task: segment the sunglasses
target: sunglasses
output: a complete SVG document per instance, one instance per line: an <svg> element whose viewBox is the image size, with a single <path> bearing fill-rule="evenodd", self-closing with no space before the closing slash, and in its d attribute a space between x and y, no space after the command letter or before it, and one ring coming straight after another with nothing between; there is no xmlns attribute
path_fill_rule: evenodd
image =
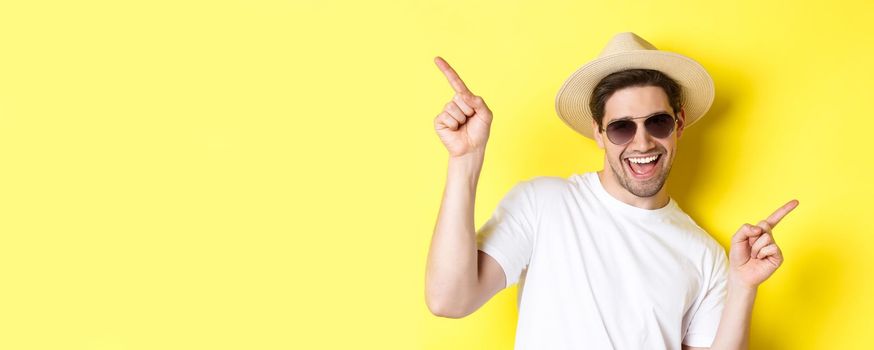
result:
<svg viewBox="0 0 874 350"><path fill-rule="evenodd" d="M602 131L606 131L607 138L613 143L617 145L623 145L631 141L634 137L637 131L637 123L631 120L645 118L644 125L645 130L651 135L657 138L664 139L671 135L673 131L677 121L675 117L666 113L661 113L646 117L631 118L614 121L608 124Z"/></svg>

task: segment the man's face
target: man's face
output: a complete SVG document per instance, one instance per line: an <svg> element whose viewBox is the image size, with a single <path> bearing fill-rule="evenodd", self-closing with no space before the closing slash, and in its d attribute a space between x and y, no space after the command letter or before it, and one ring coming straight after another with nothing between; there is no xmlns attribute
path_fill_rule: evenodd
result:
<svg viewBox="0 0 874 350"><path fill-rule="evenodd" d="M661 190L668 176L677 148L677 141L682 132L684 124L684 112L681 110L676 117L680 120L671 135L664 139L657 138L649 134L644 127L645 118L631 120L637 124L636 134L631 141L622 145L615 145L607 138L606 133L599 132L597 125L593 122L595 140L605 151L605 157L609 167L605 166L605 172L612 175L627 191L639 197L652 197ZM662 88L655 86L636 86L618 90L606 101L603 122L605 128L611 121L627 118L645 117L661 112L674 115L667 96ZM650 156L656 156L656 159L647 163L637 164ZM630 158L639 162L634 163Z"/></svg>

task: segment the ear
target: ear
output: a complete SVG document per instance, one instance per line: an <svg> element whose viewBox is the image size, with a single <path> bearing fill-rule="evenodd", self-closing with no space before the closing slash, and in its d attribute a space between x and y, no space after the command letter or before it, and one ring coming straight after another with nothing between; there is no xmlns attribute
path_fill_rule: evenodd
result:
<svg viewBox="0 0 874 350"><path fill-rule="evenodd" d="M682 106L677 116L678 117L677 136L678 140L681 136L683 131L684 131L686 123L685 120L685 110Z"/></svg>
<svg viewBox="0 0 874 350"><path fill-rule="evenodd" d="M591 122L593 131L593 137L597 144L600 149L604 149L604 145L602 137L597 124L593 118Z"/></svg>

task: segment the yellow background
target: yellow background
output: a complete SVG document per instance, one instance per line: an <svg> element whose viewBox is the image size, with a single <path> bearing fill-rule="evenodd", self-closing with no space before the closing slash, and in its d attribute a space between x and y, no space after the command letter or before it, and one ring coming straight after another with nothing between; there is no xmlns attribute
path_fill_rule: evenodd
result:
<svg viewBox="0 0 874 350"><path fill-rule="evenodd" d="M751 330L753 349L858 349L874 347L872 261L872 131L874 6L869 2L828 1L818 5L794 2L604 1L84 1L4 1L0 7L0 349L511 349L516 321L516 287L503 291L467 319L441 319L429 314L424 301L425 261L445 179L446 154L431 124L453 92L432 61L437 54L447 58L474 92L484 97L496 115L477 197L476 222L481 225L513 183L540 175L563 176L600 169L603 155L592 142L572 132L554 115L554 96L565 77L596 55L614 33L632 30L662 49L690 55L711 71L718 95L710 113L684 135L668 187L683 208L725 246L739 225L760 220L792 197L801 202L774 233L787 261L760 289Z"/></svg>

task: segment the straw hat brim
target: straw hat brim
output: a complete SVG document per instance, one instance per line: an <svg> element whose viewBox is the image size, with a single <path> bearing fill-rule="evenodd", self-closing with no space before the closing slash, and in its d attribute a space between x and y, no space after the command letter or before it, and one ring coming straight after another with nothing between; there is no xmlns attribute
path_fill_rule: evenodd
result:
<svg viewBox="0 0 874 350"><path fill-rule="evenodd" d="M574 72L564 83L557 94L555 105L558 116L571 128L586 137L593 138L592 117L589 107L592 91L601 79L614 72L632 68L654 69L666 74L681 85L684 97L682 104L685 109L686 119L686 126L690 126L700 119L711 107L715 94L713 80L704 67L690 58L673 52L641 49L622 52L603 56L587 63Z"/></svg>

